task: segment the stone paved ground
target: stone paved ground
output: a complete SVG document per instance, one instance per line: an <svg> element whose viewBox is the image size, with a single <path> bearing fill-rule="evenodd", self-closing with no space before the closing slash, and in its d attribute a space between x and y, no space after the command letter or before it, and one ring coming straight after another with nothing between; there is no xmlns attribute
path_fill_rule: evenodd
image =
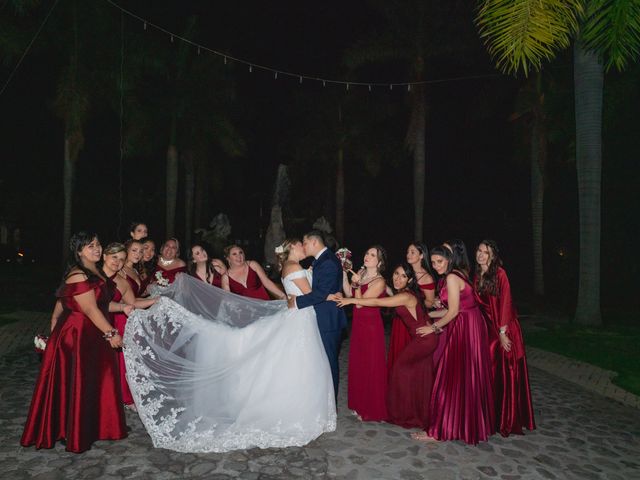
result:
<svg viewBox="0 0 640 480"><path fill-rule="evenodd" d="M38 366L37 358L30 347L20 347L1 357L2 382L0 386L0 478L23 479L176 479L189 478L222 479L233 478L252 479L323 478L350 479L400 479L409 480L432 479L608 479L617 480L640 479L640 410L619 403L533 367L530 371L538 429L523 436L503 438L496 434L487 442L474 447L458 442L423 444L412 441L407 430L387 424L358 422L346 409L346 378L342 379L339 402L338 430L325 435L303 448L238 451L224 454L183 454L153 448L150 440L135 413L127 412L127 420L131 430L129 438L116 442L97 442L91 450L81 455L67 453L61 444L50 450L22 449L19 442ZM345 341L341 357L344 377L348 346Z"/></svg>

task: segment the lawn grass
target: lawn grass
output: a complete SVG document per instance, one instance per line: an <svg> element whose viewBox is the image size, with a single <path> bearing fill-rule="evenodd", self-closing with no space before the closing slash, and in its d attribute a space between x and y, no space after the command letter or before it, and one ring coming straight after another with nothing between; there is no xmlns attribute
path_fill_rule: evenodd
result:
<svg viewBox="0 0 640 480"><path fill-rule="evenodd" d="M590 327L567 324L557 324L543 323L544 330L528 332L525 340L528 345L576 359L617 373L618 375L613 379L613 383L634 394L640 395L640 326L636 323L622 322L615 324L606 321L604 327Z"/></svg>

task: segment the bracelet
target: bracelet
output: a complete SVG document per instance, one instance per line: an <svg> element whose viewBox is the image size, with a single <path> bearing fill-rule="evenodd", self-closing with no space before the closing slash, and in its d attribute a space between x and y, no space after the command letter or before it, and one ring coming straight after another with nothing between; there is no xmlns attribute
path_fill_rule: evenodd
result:
<svg viewBox="0 0 640 480"><path fill-rule="evenodd" d="M438 334L442 333L442 329L443 328L439 327L435 322L431 325L433 333Z"/></svg>
<svg viewBox="0 0 640 480"><path fill-rule="evenodd" d="M103 338L107 341L108 341L115 337L115 336L119 336L119 334L118 330L114 328L109 331L108 331L103 334Z"/></svg>
<svg viewBox="0 0 640 480"><path fill-rule="evenodd" d="M505 326L501 327L500 327L499 331L500 335L506 335L507 329L507 327Z"/></svg>

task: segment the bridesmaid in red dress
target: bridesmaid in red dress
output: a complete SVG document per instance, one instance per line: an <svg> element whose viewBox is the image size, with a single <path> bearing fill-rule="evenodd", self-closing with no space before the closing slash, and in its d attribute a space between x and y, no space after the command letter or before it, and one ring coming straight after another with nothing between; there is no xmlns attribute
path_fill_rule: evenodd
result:
<svg viewBox="0 0 640 480"><path fill-rule="evenodd" d="M229 283L229 278L226 272L226 266L218 259L209 259L209 256L204 246L200 244L194 244L191 249L189 256L189 274L207 283L230 292Z"/></svg>
<svg viewBox="0 0 640 480"><path fill-rule="evenodd" d="M388 376L385 354L384 326L379 307L357 306L353 309L348 366L348 406L361 421L385 421L387 417L386 399ZM353 273L350 283L347 274L343 272L343 289L345 296L357 299L374 299L386 296L386 284L381 274L385 270L386 253L383 247L376 245L367 250L364 257L364 264L359 273Z"/></svg>
<svg viewBox="0 0 640 480"><path fill-rule="evenodd" d="M138 222L132 222L130 225L130 235L133 240L140 241L148 236L148 229L146 224Z"/></svg>
<svg viewBox="0 0 640 480"><path fill-rule="evenodd" d="M418 327L418 335L436 335L446 325L447 331L442 353L437 366L431 401L431 422L427 434L437 440L461 440L469 444L476 444L480 441L486 441L495 431L495 420L490 358L486 325L476 300L472 285L468 281L467 268L469 264L465 246L461 241L452 245L452 253L446 247L436 247L431 252L432 265L439 275L445 275L445 284L439 297L447 309L430 313L431 318L441 317L430 326Z"/></svg>
<svg viewBox="0 0 640 480"><path fill-rule="evenodd" d="M161 247L160 252L160 256L156 265L156 272L151 280L152 283L157 281L158 271L164 279L168 280L169 284L173 283L177 274L187 272L186 263L178 257L180 253L178 240L175 238L170 238L165 241Z"/></svg>
<svg viewBox="0 0 640 480"><path fill-rule="evenodd" d="M75 453L86 452L96 440L115 440L127 437L124 413L118 379L118 367L115 349L122 347L122 337L109 321L108 311L113 293L113 284L99 272L96 263L101 259L102 249L96 234L81 232L72 236L70 243L72 262L56 295L58 299L52 318L52 331L45 350L24 430L20 444L26 447L34 445L38 448L52 448L57 440L66 440L66 450Z"/></svg>
<svg viewBox="0 0 640 480"><path fill-rule="evenodd" d="M113 281L116 287L112 301L112 305L116 302L116 308L110 308L112 322L118 331L120 336L124 336L128 314L124 312L126 307L132 310L136 308L147 308L155 303L158 298L141 299L136 298L135 293L123 270L126 257L126 247L120 243L111 243L104 249L102 270L107 277ZM125 407L132 410L136 410L133 398L126 377L126 365L123 350L118 350L119 376L122 395L122 400Z"/></svg>
<svg viewBox="0 0 640 480"><path fill-rule="evenodd" d="M422 438L430 423L430 401L434 375L433 356L438 340L433 334L423 337L416 334L417 328L431 324L424 301L424 295L418 284L415 273L409 264L403 263L393 271L393 289L396 295L386 298L347 298L337 301L340 306L351 304L372 307L395 307L397 315L410 333L411 339L399 355L389 373L389 381L387 397L388 422L407 428L418 428L423 431L415 437Z"/></svg>
<svg viewBox="0 0 640 480"><path fill-rule="evenodd" d="M252 298L264 300L271 300L267 291L278 299L286 299L286 295L273 281L269 279L264 270L257 262L250 260L246 260L243 249L239 246L234 244L225 248L225 257L229 266L227 272L229 283L230 291L239 295Z"/></svg>
<svg viewBox="0 0 640 480"><path fill-rule="evenodd" d="M137 266L141 281L140 294L144 294L149 283L153 280L157 266L156 245L154 241L150 238L147 237L140 240L142 243L142 259Z"/></svg>
<svg viewBox="0 0 640 480"><path fill-rule="evenodd" d="M126 259L122 271L128 281L133 293L136 298L143 295L143 282L138 270L142 260L143 245L141 241L130 239L124 243L126 250Z"/></svg>
<svg viewBox="0 0 640 480"><path fill-rule="evenodd" d="M435 297L435 285L428 259L429 251L426 245L420 242L415 241L408 246L406 254L406 261L412 268L415 273L418 285L424 294L425 307L430 308L434 305ZM387 365L390 372L393 365L396 359L404 347L411 341L412 337L401 317L395 316L392 322L391 332L387 357Z"/></svg>
<svg viewBox="0 0 640 480"><path fill-rule="evenodd" d="M501 261L496 243L492 240L483 240L478 246L476 253L476 273L474 285L488 326L490 348L493 370L493 388L498 431L505 437L511 433L523 435L523 428L534 431L535 425L524 343L518 318L512 300L509 281Z"/></svg>

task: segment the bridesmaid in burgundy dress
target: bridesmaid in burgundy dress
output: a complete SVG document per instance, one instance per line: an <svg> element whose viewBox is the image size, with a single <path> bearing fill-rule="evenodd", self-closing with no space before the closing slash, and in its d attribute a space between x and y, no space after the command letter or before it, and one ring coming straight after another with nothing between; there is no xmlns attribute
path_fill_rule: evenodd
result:
<svg viewBox="0 0 640 480"><path fill-rule="evenodd" d="M230 292L229 283L229 278L226 272L226 266L218 259L209 259L207 251L203 245L199 244L194 244L191 248L189 256L189 274L207 283Z"/></svg>
<svg viewBox="0 0 640 480"><path fill-rule="evenodd" d="M131 285L122 269L124 265L126 256L126 247L120 243L111 243L104 249L103 256L103 265L102 269L106 276L113 281L116 287L114 293L111 305L116 307L110 307L112 322L118 331L120 336L124 336L128 314L124 312L126 306L132 310L135 308L147 308L155 303L158 298L141 299L136 298L134 290ZM126 408L135 410L134 400L130 391L126 377L126 366L123 351L118 351L119 374L122 396L122 400Z"/></svg>
<svg viewBox="0 0 640 480"><path fill-rule="evenodd" d="M408 246L406 254L406 261L412 268L415 273L418 285L424 294L425 307L430 308L434 305L435 297L435 285L428 259L429 251L426 245L420 242L415 241ZM412 337L401 317L395 316L392 323L388 354L387 355L387 366L388 364L389 373L396 359L404 347L411 341Z"/></svg>
<svg viewBox="0 0 640 480"><path fill-rule="evenodd" d="M109 321L108 311L113 293L113 284L98 271L96 264L103 253L97 235L81 232L72 236L70 243L72 263L56 295L58 299L52 318L52 331L45 350L24 430L20 443L25 447L34 445L38 448L52 448L57 440L66 440L66 451L80 453L90 448L93 442L99 440L115 440L125 438L127 434L119 384L117 379L118 367L115 349L122 347L122 337Z"/></svg>
<svg viewBox="0 0 640 480"><path fill-rule="evenodd" d="M267 290L278 299L286 299L286 295L273 281L269 279L264 270L257 262L250 260L246 260L243 249L239 246L234 244L225 248L225 257L229 266L227 272L229 283L230 291L239 295L252 298L264 300L270 300Z"/></svg>
<svg viewBox="0 0 640 480"><path fill-rule="evenodd" d="M133 240L142 240L148 236L148 229L146 224L138 222L132 222L130 225L130 235Z"/></svg>
<svg viewBox="0 0 640 480"><path fill-rule="evenodd" d="M143 245L141 241L130 239L124 243L126 250L126 259L122 271L128 281L133 293L136 298L142 296L143 290L142 278L139 273L138 269L142 260Z"/></svg>
<svg viewBox="0 0 640 480"><path fill-rule="evenodd" d="M154 241L151 238L147 237L142 239L141 238L142 246L142 259L138 264L138 270L141 280L140 295L144 294L149 283L153 280L157 266L156 245Z"/></svg>
<svg viewBox="0 0 640 480"><path fill-rule="evenodd" d="M393 289L397 294L387 298L347 298L337 301L340 306L351 304L372 307L395 307L397 316L402 320L411 336L411 340L400 353L389 373L389 383L387 397L388 422L407 428L418 428L422 430L421 434L413 435L417 438L422 438L430 423L430 401L434 376L433 355L438 339L433 335L422 337L416 334L417 328L431 324L424 301L424 295L418 284L414 271L409 264L403 263L393 271Z"/></svg>
<svg viewBox="0 0 640 480"><path fill-rule="evenodd" d="M452 253L446 247L436 247L431 252L432 265L439 275L445 275L445 286L439 294L446 310L429 313L434 318L441 317L430 326L417 328L418 335L436 335L447 324L447 331L441 357L438 362L431 401L431 422L427 434L437 440L462 440L469 444L476 444L480 441L486 441L495 431L495 420L490 358L486 325L465 269L469 265L465 246L460 241L458 245L452 245Z"/></svg>
<svg viewBox="0 0 640 480"><path fill-rule="evenodd" d="M496 243L491 240L483 240L478 246L476 253L476 274L474 283L481 307L487 321L493 370L493 387L498 431L505 437L511 433L523 435L523 428L530 430L535 429L535 425L524 343L518 318L512 300L509 281L501 261Z"/></svg>
<svg viewBox="0 0 640 480"><path fill-rule="evenodd" d="M386 399L388 376L385 354L385 346L384 327L379 307L357 306L353 309L348 366L348 406L361 421L385 421L387 417ZM385 271L386 253L382 246L375 245L365 252L363 268L357 274L353 273L350 283L346 272L343 272L343 289L345 296L360 299L380 298L386 296L386 284L381 274Z"/></svg>
<svg viewBox="0 0 640 480"><path fill-rule="evenodd" d="M152 283L157 281L158 272L161 272L161 276L167 280L168 280L169 284L173 283L177 274L187 272L186 263L178 257L180 253L178 240L175 238L170 238L165 241L161 247L157 265L156 266L156 272L151 280Z"/></svg>

